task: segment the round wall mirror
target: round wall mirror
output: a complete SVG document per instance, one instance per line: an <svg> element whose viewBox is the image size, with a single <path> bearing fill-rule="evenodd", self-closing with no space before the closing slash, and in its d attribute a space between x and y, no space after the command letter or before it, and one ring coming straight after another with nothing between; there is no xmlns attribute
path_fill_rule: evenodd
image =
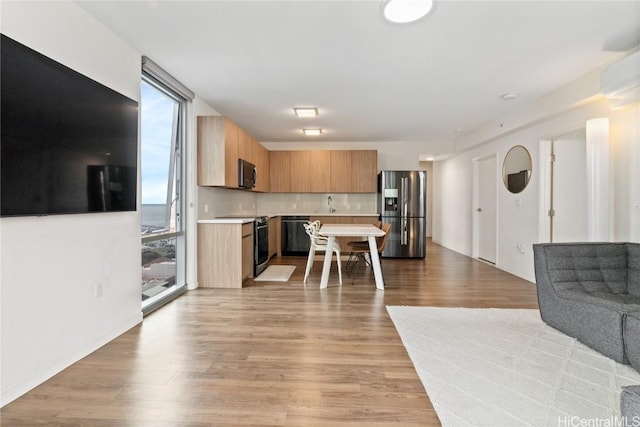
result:
<svg viewBox="0 0 640 427"><path fill-rule="evenodd" d="M520 145L518 145L511 148L505 157L503 165L503 179L506 189L514 194L519 193L525 189L531 177L532 166L532 162L530 154L526 148Z"/></svg>

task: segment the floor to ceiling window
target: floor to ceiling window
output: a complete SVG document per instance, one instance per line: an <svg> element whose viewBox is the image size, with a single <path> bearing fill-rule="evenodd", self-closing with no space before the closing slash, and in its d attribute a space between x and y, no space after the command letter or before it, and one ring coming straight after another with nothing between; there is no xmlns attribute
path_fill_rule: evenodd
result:
<svg viewBox="0 0 640 427"><path fill-rule="evenodd" d="M143 73L141 92L141 227L142 257L142 307L144 312L152 309L185 289L185 253L184 230L182 215L184 203L183 198L183 170L182 156L185 131L186 100L158 81Z"/></svg>

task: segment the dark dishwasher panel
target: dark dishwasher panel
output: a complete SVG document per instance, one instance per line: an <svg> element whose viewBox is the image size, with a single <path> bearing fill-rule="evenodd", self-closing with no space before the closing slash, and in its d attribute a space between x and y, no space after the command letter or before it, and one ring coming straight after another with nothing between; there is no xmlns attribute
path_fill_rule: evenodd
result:
<svg viewBox="0 0 640 427"><path fill-rule="evenodd" d="M310 240L304 229L303 225L309 222L310 216L282 216L281 229L282 253L284 255L300 255L307 256L310 248Z"/></svg>

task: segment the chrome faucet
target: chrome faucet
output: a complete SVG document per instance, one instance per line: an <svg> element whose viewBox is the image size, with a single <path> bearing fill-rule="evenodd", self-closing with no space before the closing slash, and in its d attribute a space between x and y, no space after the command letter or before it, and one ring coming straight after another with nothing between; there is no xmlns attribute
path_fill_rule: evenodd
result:
<svg viewBox="0 0 640 427"><path fill-rule="evenodd" d="M327 198L329 209L329 213L334 213L337 211L334 208L332 203L333 201L331 196L328 196L328 200Z"/></svg>

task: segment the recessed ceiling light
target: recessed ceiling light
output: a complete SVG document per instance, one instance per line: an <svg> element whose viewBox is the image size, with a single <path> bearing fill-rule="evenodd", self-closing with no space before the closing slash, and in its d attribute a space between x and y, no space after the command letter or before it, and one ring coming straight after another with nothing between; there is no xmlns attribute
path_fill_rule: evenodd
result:
<svg viewBox="0 0 640 427"><path fill-rule="evenodd" d="M317 108L313 107L305 107L303 108L294 108L294 111L297 117L314 117L318 116L318 112Z"/></svg>
<svg viewBox="0 0 640 427"><path fill-rule="evenodd" d="M511 100L517 98L517 94L513 93L506 93L501 96L501 98L504 100Z"/></svg>
<svg viewBox="0 0 640 427"><path fill-rule="evenodd" d="M388 20L394 23L407 23L415 21L427 15L433 9L433 0L387 0L383 2L382 8L384 17Z"/></svg>
<svg viewBox="0 0 640 427"><path fill-rule="evenodd" d="M322 133L322 129L303 129L303 131L304 135L309 136L320 136Z"/></svg>

